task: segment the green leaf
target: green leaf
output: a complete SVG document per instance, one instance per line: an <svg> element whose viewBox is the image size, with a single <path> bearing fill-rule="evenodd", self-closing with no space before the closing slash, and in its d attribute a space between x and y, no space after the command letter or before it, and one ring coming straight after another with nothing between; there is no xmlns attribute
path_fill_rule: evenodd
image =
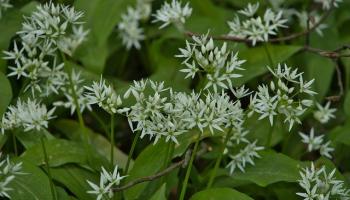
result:
<svg viewBox="0 0 350 200"><path fill-rule="evenodd" d="M214 188L210 189L207 189L199 192L193 195L190 199L191 200L253 200L253 199L243 193L239 192L236 190L229 188Z"/></svg>
<svg viewBox="0 0 350 200"><path fill-rule="evenodd" d="M241 85L254 78L263 74L267 72L268 70L266 66L270 66L269 61L264 47L258 46L260 47L250 48L239 51L238 55L239 59L247 60L242 66L245 70L241 72L242 77L233 81L234 85L237 86ZM271 57L275 65L284 62L290 57L301 49L301 46L283 45L269 45L268 49L271 55Z"/></svg>
<svg viewBox="0 0 350 200"><path fill-rule="evenodd" d="M154 145L152 144L142 151L140 155L137 158L134 163L134 167L130 170L129 175L126 180L126 182L128 182L142 177L149 176L154 174L160 170L164 161L166 152L166 143L162 141L161 141ZM137 199L139 196L141 194L148 184L148 182L144 182L146 183L139 184L125 191L124 196L125 194L125 199L130 200Z"/></svg>
<svg viewBox="0 0 350 200"><path fill-rule="evenodd" d="M294 160L283 154L270 151L260 152L261 158L255 159L255 165L247 167L245 172L237 172L233 173L232 178L239 180L246 180L256 184L260 186L264 187L270 184L283 181L284 182L296 182L299 176L298 167L302 164L295 160Z"/></svg>
<svg viewBox="0 0 350 200"><path fill-rule="evenodd" d="M167 200L166 195L166 183L164 183L158 190L150 199L151 200Z"/></svg>
<svg viewBox="0 0 350 200"><path fill-rule="evenodd" d="M87 158L86 153L81 143L74 142L61 139L52 139L54 140L45 141L45 145L47 152L49 160L49 164L53 167L62 165L68 163L74 163L87 164ZM41 143L37 143L37 144L28 149L23 153L21 157L26 160L30 161L35 164L40 165L44 163L44 158Z"/></svg>
<svg viewBox="0 0 350 200"><path fill-rule="evenodd" d="M339 143L343 144L348 145L350 146L350 123L348 122L343 126L339 126L333 129L329 135L330 139L335 143Z"/></svg>
<svg viewBox="0 0 350 200"><path fill-rule="evenodd" d="M14 189L8 192L13 199L18 200L52 200L52 195L50 189L49 180L45 173L39 168L27 161L23 159L14 159L14 162L22 162L22 171L27 174L21 175L16 175L15 179L9 184L9 187Z"/></svg>
<svg viewBox="0 0 350 200"><path fill-rule="evenodd" d="M6 76L2 73L0 71L0 87L1 85L0 94L0 116L2 116L5 112L7 108L11 101L12 97L12 90L11 85L9 81ZM1 35L0 37L1 39Z"/></svg>
<svg viewBox="0 0 350 200"><path fill-rule="evenodd" d="M349 117L350 115L350 91L347 91L346 96L344 102L344 110L345 114Z"/></svg>
<svg viewBox="0 0 350 200"><path fill-rule="evenodd" d="M69 164L56 168L52 168L51 171L54 180L65 186L65 187L79 199L89 200L90 199L92 200L96 197L92 195L87 193L88 190L91 190L90 186L88 185L87 180L97 184L99 183L99 176L85 169L75 165L71 164Z"/></svg>

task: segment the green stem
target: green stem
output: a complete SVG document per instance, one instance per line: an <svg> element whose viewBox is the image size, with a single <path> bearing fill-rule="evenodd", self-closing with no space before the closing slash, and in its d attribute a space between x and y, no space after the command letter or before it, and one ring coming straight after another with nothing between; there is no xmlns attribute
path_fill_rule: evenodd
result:
<svg viewBox="0 0 350 200"><path fill-rule="evenodd" d="M272 136L273 129L270 127L272 126L270 126L268 134L268 136L266 144L266 148L269 148L271 144Z"/></svg>
<svg viewBox="0 0 350 200"><path fill-rule="evenodd" d="M211 188L212 185L216 176L217 172L218 169L220 164L223 157L224 151L230 138L232 134L233 128L230 128L229 132L227 133L225 138L224 141L224 142L220 150L220 152L219 156L216 160L214 168L209 179L209 181L207 185L207 189Z"/></svg>
<svg viewBox="0 0 350 200"><path fill-rule="evenodd" d="M103 121L95 112L92 111L90 112L93 117L95 118L102 128L106 134L107 138L108 137L109 133L110 135L109 130L107 126Z"/></svg>
<svg viewBox="0 0 350 200"><path fill-rule="evenodd" d="M49 165L49 161L46 150L44 141L43 136L40 136L41 144L42 144L42 148L44 156L45 164L47 169L47 173L49 178L50 186L51 193L54 200L57 200L57 196L53 182L53 181Z"/></svg>
<svg viewBox="0 0 350 200"><path fill-rule="evenodd" d="M270 52L268 46L268 44L266 43L264 43L264 48L269 61L270 66L273 67L274 67L274 63Z"/></svg>
<svg viewBox="0 0 350 200"><path fill-rule="evenodd" d="M111 125L110 130L111 128L110 133L110 138L111 142L110 140L111 145L110 154L110 160L112 167L113 170L114 162L114 148L115 144L114 139L114 114L111 114Z"/></svg>
<svg viewBox="0 0 350 200"><path fill-rule="evenodd" d="M129 152L127 161L126 165L124 169L125 173L123 174L127 174L129 169L130 162L132 158L135 148L141 134L141 133L142 132L138 131L135 136L133 140L133 141L130 152Z"/></svg>
<svg viewBox="0 0 350 200"><path fill-rule="evenodd" d="M188 182L192 167L194 160L195 159L198 148L199 143L201 139L201 132L198 136L197 140L196 140L192 154L187 168L185 178L183 182L181 191L179 200L184 200L187 187Z"/></svg>

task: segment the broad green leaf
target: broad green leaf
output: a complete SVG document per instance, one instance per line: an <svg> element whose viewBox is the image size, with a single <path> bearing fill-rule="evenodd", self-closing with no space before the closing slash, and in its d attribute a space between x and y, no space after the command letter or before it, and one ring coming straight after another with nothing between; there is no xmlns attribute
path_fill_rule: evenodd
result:
<svg viewBox="0 0 350 200"><path fill-rule="evenodd" d="M249 48L241 50L238 54L238 58L246 61L242 66L245 70L240 72L243 76L240 78L234 80L233 83L236 86L243 84L250 80L267 72L269 70L266 66L270 65L267 54L264 47L260 46L259 47ZM282 63L286 61L290 57L301 49L301 46L283 45L269 45L268 50L275 65L271 68L275 68L278 63Z"/></svg>
<svg viewBox="0 0 350 200"><path fill-rule="evenodd" d="M262 157L254 160L256 165L252 166L247 166L244 172L238 172L233 173L232 178L239 180L246 180L254 183L260 186L264 187L270 184L283 181L284 182L296 182L299 176L298 167L302 164L295 160L294 160L283 154L270 151L266 151L258 154Z"/></svg>
<svg viewBox="0 0 350 200"><path fill-rule="evenodd" d="M161 141L156 144L155 145L151 144L145 149L141 152L141 153L136 159L133 167L130 171L128 176L125 182L127 183L128 182L142 177L149 176L154 174L160 170L164 161L166 152L166 146L167 144L162 141ZM129 189L124 192L125 198L125 199L130 200L137 199L139 196L141 194L148 184L148 182L144 182L146 183L139 184Z"/></svg>
<svg viewBox="0 0 350 200"><path fill-rule="evenodd" d="M14 159L14 162L22 162L22 171L27 174L21 175L16 175L15 179L9 184L9 187L14 189L8 192L12 198L12 199L17 200L53 200L52 195L50 189L49 180L47 176L41 169L27 161L23 159Z"/></svg>
<svg viewBox="0 0 350 200"><path fill-rule="evenodd" d="M83 134L80 127L79 123L77 121L65 119L61 119L54 123L55 128L62 132L65 135L72 140L81 141L81 135ZM94 132L90 129L86 128L87 133L89 134L90 140L95 149L100 155L105 157L107 159L111 158L110 157L110 144L109 140L108 140L100 134ZM120 166L125 166L127 161L128 156L115 146L114 151L114 161ZM131 160L130 167L134 166L133 165L133 160Z"/></svg>
<svg viewBox="0 0 350 200"><path fill-rule="evenodd" d="M9 81L6 77L1 71L0 74L0 87L1 85L0 94L0 116L1 116L5 113L7 108L11 101L12 97L12 90L11 85Z"/></svg>
<svg viewBox="0 0 350 200"><path fill-rule="evenodd" d="M190 199L191 200L253 200L252 198L248 196L243 193L239 192L236 190L229 188L213 188L211 189L207 189L199 192L193 195Z"/></svg>
<svg viewBox="0 0 350 200"><path fill-rule="evenodd" d="M62 165L68 163L74 163L87 164L87 156L83 146L81 143L60 139L54 139L52 140L46 140L45 145L47 152L49 160L49 164L53 167ZM26 160L30 161L35 164L40 165L44 163L44 158L41 143L37 143L39 144L34 145L22 154L22 158Z"/></svg>
<svg viewBox="0 0 350 200"><path fill-rule="evenodd" d="M166 183L164 183L158 190L150 199L151 200L167 200L166 195Z"/></svg>
<svg viewBox="0 0 350 200"><path fill-rule="evenodd" d="M87 193L88 190L91 190L90 186L88 185L87 180L88 180L96 184L100 183L99 182L99 176L85 169L72 164L68 164L63 166L51 169L51 174L52 172L53 179L64 186L79 199L89 200L90 199L92 200L96 198L96 197L92 195Z"/></svg>
<svg viewBox="0 0 350 200"><path fill-rule="evenodd" d="M339 126L333 129L329 135L330 139L335 143L339 143L343 144L348 145L350 146L350 123L348 122L343 126Z"/></svg>

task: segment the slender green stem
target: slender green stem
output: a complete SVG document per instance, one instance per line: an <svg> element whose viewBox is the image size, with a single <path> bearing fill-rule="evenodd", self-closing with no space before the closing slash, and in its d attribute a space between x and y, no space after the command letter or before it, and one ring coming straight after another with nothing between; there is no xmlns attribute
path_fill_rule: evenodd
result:
<svg viewBox="0 0 350 200"><path fill-rule="evenodd" d="M265 146L267 147L265 148L269 148L271 145L272 135L273 129L271 126L268 131L269 131L268 134L268 136L267 141Z"/></svg>
<svg viewBox="0 0 350 200"><path fill-rule="evenodd" d="M141 132L139 131L138 131L135 136L133 140L130 152L129 152L127 161L126 165L124 169L125 173L123 174L127 174L129 169L130 162L132 158L135 148L140 136Z"/></svg>
<svg viewBox="0 0 350 200"><path fill-rule="evenodd" d="M223 157L224 151L230 138L232 134L233 128L229 128L231 129L228 131L224 140L224 142L220 150L220 153L216 160L214 168L209 179L209 181L207 185L207 189L211 188L212 185L216 176L217 172L218 169L220 164Z"/></svg>
<svg viewBox="0 0 350 200"><path fill-rule="evenodd" d="M111 128L110 133L110 138L111 142L110 140L111 145L110 154L110 160L112 168L113 168L114 164L114 148L115 144L114 139L114 114L111 114L111 125L110 130Z"/></svg>
<svg viewBox="0 0 350 200"><path fill-rule="evenodd" d="M16 141L15 131L12 131L12 137L14 149L15 156L19 155L18 154L17 142Z"/></svg>
<svg viewBox="0 0 350 200"><path fill-rule="evenodd" d="M270 67L274 67L274 63L270 52L268 46L268 44L266 43L264 43L264 48L269 61Z"/></svg>
<svg viewBox="0 0 350 200"><path fill-rule="evenodd" d="M197 140L196 140L192 154L186 171L185 178L183 182L181 191L179 200L184 200L187 187L188 182L192 167L194 160L195 159L198 148L199 143L201 139L201 132L198 136Z"/></svg>
<svg viewBox="0 0 350 200"><path fill-rule="evenodd" d="M92 111L90 112L93 118L95 118L102 128L106 134L106 136L110 135L108 127L103 121L95 112Z"/></svg>
<svg viewBox="0 0 350 200"><path fill-rule="evenodd" d="M42 147L45 163L47 169L47 173L49 178L50 186L51 193L54 200L57 200L57 196L53 182L53 181L49 165L49 161L46 150L45 146L45 142L44 141L43 136L40 136L40 140L41 140Z"/></svg>

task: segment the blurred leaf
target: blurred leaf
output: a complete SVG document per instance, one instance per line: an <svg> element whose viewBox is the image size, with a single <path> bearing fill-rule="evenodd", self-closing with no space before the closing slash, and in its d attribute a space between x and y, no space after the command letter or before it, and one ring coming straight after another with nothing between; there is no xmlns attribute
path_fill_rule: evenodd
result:
<svg viewBox="0 0 350 200"><path fill-rule="evenodd" d="M127 182L143 177L152 175L159 171L161 168L165 158L167 144L163 141L159 141L156 145L151 144L141 152L141 153L136 159L134 163L134 167L130 171L128 176L125 182ZM137 185L129 189L124 191L125 199L130 200L137 199L149 183L145 182Z"/></svg>
<svg viewBox="0 0 350 200"><path fill-rule="evenodd" d="M0 73L0 87L1 85L0 94L0 116L1 116L6 112L7 108L7 107L10 103L12 98L12 90L11 85L9 81L5 75L1 72Z"/></svg>
<svg viewBox="0 0 350 200"><path fill-rule="evenodd" d="M164 183L158 190L150 199L151 200L167 200L166 195L166 183Z"/></svg>
<svg viewBox="0 0 350 200"><path fill-rule="evenodd" d="M190 199L191 200L235 200L253 200L253 199L243 193L239 192L236 190L229 188L213 188L211 189L207 189L199 192L193 195Z"/></svg>
<svg viewBox="0 0 350 200"><path fill-rule="evenodd" d="M347 90L346 95L344 102L344 111L347 116L350 117L350 91L348 91Z"/></svg>
<svg viewBox="0 0 350 200"><path fill-rule="evenodd" d="M88 190L91 190L90 186L88 185L87 180L97 184L99 183L99 176L87 170L72 164L68 164L57 168L52 168L51 171L54 180L63 185L72 193L77 196L78 199L90 200L91 199L92 200L96 198L95 196L87 193Z"/></svg>
<svg viewBox="0 0 350 200"><path fill-rule="evenodd" d="M264 46L258 46L260 47L249 48L241 50L238 54L238 58L246 61L242 66L245 70L240 72L243 76L240 78L234 80L233 83L235 86L239 86L254 78L263 74L269 70L265 67L270 65ZM269 45L268 49L271 55L273 61L276 66L272 67L273 68L277 67L277 64L285 62L286 60L301 49L301 46L283 45Z"/></svg>
<svg viewBox="0 0 350 200"><path fill-rule="evenodd" d="M14 162L22 162L22 171L27 174L21 175L16 175L15 179L11 183L10 181L9 187L13 189L8 192L12 198L12 199L17 200L52 200L52 195L50 189L49 180L45 173L39 168L27 161L23 159L19 158L20 159L14 159Z"/></svg>
<svg viewBox="0 0 350 200"><path fill-rule="evenodd" d="M329 135L330 138L333 142L348 145L350 146L350 123L347 123L343 126L339 126L333 129Z"/></svg>
<svg viewBox="0 0 350 200"><path fill-rule="evenodd" d="M262 157L254 160L255 164L254 166L248 166L244 172L235 172L231 175L233 179L242 180L247 180L252 182L262 187L264 187L270 184L283 181L284 182L296 182L299 176L298 169L300 162L294 160L283 154L270 151L266 151L258 154Z"/></svg>

